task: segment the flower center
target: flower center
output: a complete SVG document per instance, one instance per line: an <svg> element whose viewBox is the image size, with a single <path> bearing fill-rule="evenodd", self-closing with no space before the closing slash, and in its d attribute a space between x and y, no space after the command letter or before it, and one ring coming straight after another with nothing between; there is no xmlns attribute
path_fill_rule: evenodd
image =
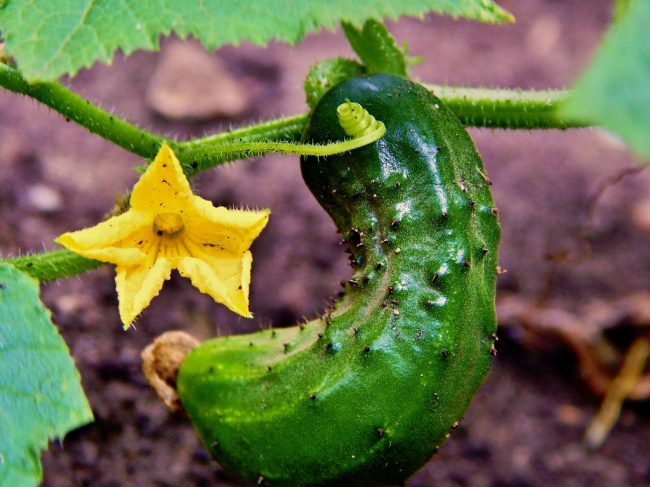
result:
<svg viewBox="0 0 650 487"><path fill-rule="evenodd" d="M181 232L184 228L184 223L180 215L177 213L168 212L157 214L153 223L153 230L158 236L162 236L164 232L169 236L174 236Z"/></svg>

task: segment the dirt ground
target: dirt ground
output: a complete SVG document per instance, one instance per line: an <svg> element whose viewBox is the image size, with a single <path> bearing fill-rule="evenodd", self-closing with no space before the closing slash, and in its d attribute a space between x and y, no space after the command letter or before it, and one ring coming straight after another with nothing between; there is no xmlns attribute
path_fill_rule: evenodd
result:
<svg viewBox="0 0 650 487"><path fill-rule="evenodd" d="M650 486L650 401L627 402L617 424L601 448L589 450L582 439L602 400L603 382L593 366L606 348L614 372L633 338L650 330L650 171L632 171L637 162L614 138L596 130L515 132L472 129L473 136L494 184L494 195L501 212L503 235L499 262L507 271L498 282L499 344L494 367L463 422L444 448L406 485L410 486L524 487L543 486ZM123 331L118 317L112 269L107 266L87 274L43 286L43 297L77 363L97 421L75 431L42 455L46 487L81 486L242 486L210 460L188 421L169 413L147 385L141 371L140 350L165 331L182 328L201 338L294 324L303 317L314 317L350 272L333 226L302 183L296 157L270 157L234 163L200 176L193 182L198 193L219 205L272 208L271 222L253 247L252 320L240 319L193 288L188 281L174 276L137 323L137 330ZM0 90L0 250L3 256L56 247L51 240L63 232L94 224L112 207L116 196L134 184L142 161L26 98ZM569 87L588 62L609 21L613 1L504 0L499 2L518 17L515 25L492 26L431 16L421 20L407 19L388 25L399 42L408 41L411 53L425 58L413 71L413 77L437 84L544 89ZM174 121L156 113L151 93L154 77L176 43L165 39L162 54L141 52L83 71L69 82L73 90L134 123L158 133L183 138L306 110L301 84L309 65L328 57L352 54L339 31L310 35L297 48L275 43L264 49L247 45L224 48L209 57L225 66L214 73L241 103L210 121Z"/></svg>

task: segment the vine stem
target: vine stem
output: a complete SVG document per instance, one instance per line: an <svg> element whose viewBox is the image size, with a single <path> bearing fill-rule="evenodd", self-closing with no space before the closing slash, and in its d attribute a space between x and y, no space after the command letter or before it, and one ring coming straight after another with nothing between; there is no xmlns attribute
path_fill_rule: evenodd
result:
<svg viewBox="0 0 650 487"><path fill-rule="evenodd" d="M269 140L282 141L295 141L299 140L309 120L309 113L304 113L263 122L240 128L226 131L204 137L178 142L172 142L173 148L181 151L186 150L190 150L199 146L208 145L213 145L245 139L249 141Z"/></svg>
<svg viewBox="0 0 650 487"><path fill-rule="evenodd" d="M429 89L444 102L466 127L472 127L514 129L563 129L589 126L588 124L563 119L556 115L557 109L561 102L567 98L570 92L566 90L541 90L495 89L452 87L422 83L425 87Z"/></svg>
<svg viewBox="0 0 650 487"><path fill-rule="evenodd" d="M299 141L309 119L309 114L305 113L264 122L200 138L179 142L168 142L183 166L185 172L188 177L215 166L232 161L272 152L290 152L291 146ZM274 148L268 145L266 151L264 144L280 144Z"/></svg>
<svg viewBox="0 0 650 487"><path fill-rule="evenodd" d="M323 145L319 145L282 141L278 142L265 140L259 141L251 141L250 138L230 141L216 145L198 145L184 153L183 155L192 159L190 166L190 173L199 172L220 163L221 160L230 160L233 153L244 157L272 153L280 153L313 156L327 156L349 151L359 148L376 141L386 133L385 125L381 121L377 121L358 105L357 112L360 110L374 122L366 127L366 132L355 134L349 139ZM356 118L351 117L354 126L359 123ZM347 134L352 134L348 129L344 127ZM339 122L343 120L339 113ZM369 121L365 117L364 122Z"/></svg>
<svg viewBox="0 0 650 487"><path fill-rule="evenodd" d="M513 129L562 129L587 127L591 124L563 119L556 115L557 108L569 95L569 90L542 90L494 89L452 87L428 84L422 85L433 91L454 113L466 127ZM178 156L182 163L189 165L188 176L226 162L272 152L291 153L303 153L293 147L291 142L298 142L309 120L309 112L275 120L184 142L169 143L173 148L179 152ZM227 147L216 147L227 143ZM279 140L279 145L273 143Z"/></svg>
<svg viewBox="0 0 650 487"><path fill-rule="evenodd" d="M17 70L0 62L0 86L17 93L26 95L44 104L64 116L67 120L71 120L86 128L91 132L111 141L128 151L146 158L154 157L165 139L138 128L112 115L72 92L59 83L55 82L27 82Z"/></svg>
<svg viewBox="0 0 650 487"><path fill-rule="evenodd" d="M153 159L162 143L168 143L177 154L182 163L191 166L194 149L198 147L236 141L240 142L269 141L297 142L308 121L309 113L282 118L187 141L178 142L154 135L104 111L55 82L27 82L16 69L0 62L0 86L16 93L27 95L46 105L71 120L127 150L148 159ZM441 98L458 117L465 126L516 129L539 129L583 127L588 124L564 120L555 115L556 107L568 96L568 91L547 90L543 91L499 89L465 88L423 84ZM242 150L229 152L228 156L204 167L209 167L259 153Z"/></svg>

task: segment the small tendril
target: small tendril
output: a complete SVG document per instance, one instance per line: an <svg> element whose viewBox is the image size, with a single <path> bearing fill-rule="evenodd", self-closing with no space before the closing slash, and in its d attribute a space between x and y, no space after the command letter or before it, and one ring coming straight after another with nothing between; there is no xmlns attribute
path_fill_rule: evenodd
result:
<svg viewBox="0 0 650 487"><path fill-rule="evenodd" d="M380 132L385 133L385 127L383 123L378 121L366 110L359 104L346 99L346 102L338 106L337 113L341 127L343 128L347 135L357 138L371 135Z"/></svg>

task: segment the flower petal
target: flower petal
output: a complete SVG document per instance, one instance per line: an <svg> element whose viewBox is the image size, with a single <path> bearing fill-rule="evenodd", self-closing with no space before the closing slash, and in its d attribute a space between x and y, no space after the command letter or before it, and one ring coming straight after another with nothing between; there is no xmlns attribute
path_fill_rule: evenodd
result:
<svg viewBox="0 0 650 487"><path fill-rule="evenodd" d="M249 298L250 274L252 262L252 256L250 252L245 252L242 256L228 259L211 259L211 263L195 258L183 258L178 263L178 269L181 275L190 278L193 285L203 292L211 296L214 300L223 304L231 310L245 317L253 317L248 308Z"/></svg>
<svg viewBox="0 0 650 487"><path fill-rule="evenodd" d="M130 201L131 208L156 214L165 212L182 214L189 206L189 201L196 197L192 193L189 183L178 160L170 147L165 144L161 148L154 160L134 187Z"/></svg>
<svg viewBox="0 0 650 487"><path fill-rule="evenodd" d="M256 211L232 210L222 207L215 207L209 202L196 196L192 201L196 216L186 219L186 231L189 237L197 244L204 247L207 251L210 247L224 249L239 255L247 250L267 224L269 217L269 210Z"/></svg>
<svg viewBox="0 0 650 487"><path fill-rule="evenodd" d="M126 330L135 319L150 303L153 298L158 295L165 280L169 279L171 275L172 263L167 259L161 258L156 260L152 266L141 266L133 267L117 266L116 271L116 286L119 302L119 314Z"/></svg>
<svg viewBox="0 0 650 487"><path fill-rule="evenodd" d="M149 227L153 219L149 214L133 210L103 222L93 227L73 232L66 233L58 237L55 241L72 251L83 256L120 265L133 265L142 261L145 256L138 248L123 248L119 243L131 234L136 233L144 227Z"/></svg>

